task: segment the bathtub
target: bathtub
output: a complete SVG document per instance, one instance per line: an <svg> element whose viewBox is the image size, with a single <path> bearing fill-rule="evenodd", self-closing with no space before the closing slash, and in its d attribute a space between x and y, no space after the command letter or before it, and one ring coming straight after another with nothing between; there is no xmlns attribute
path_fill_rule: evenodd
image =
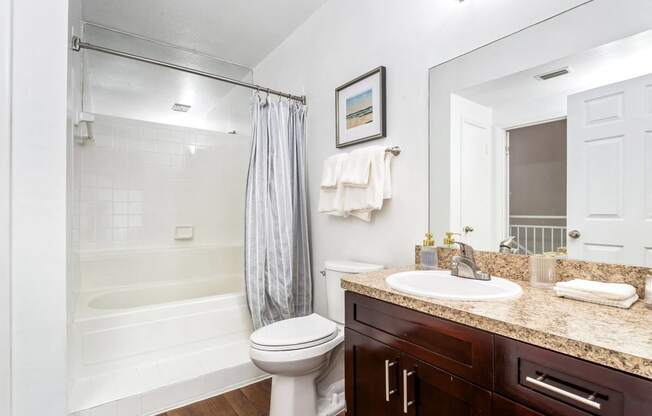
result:
<svg viewBox="0 0 652 416"><path fill-rule="evenodd" d="M243 291L243 279L241 274L210 279L167 282L103 290L80 295L75 324L83 366L124 359L128 357L187 344L236 336L247 337L253 330Z"/></svg>
<svg viewBox="0 0 652 416"><path fill-rule="evenodd" d="M188 282L174 282L112 290L92 297L88 302L88 307L92 310L115 311L196 299L239 293L243 292L244 279L241 275L231 275L218 278L197 280Z"/></svg>
<svg viewBox="0 0 652 416"><path fill-rule="evenodd" d="M82 281L75 300L75 312L72 324L71 348L73 385L69 401L72 414L86 416L106 407L109 414L116 414L118 408L136 403L141 411L133 414L149 416L256 381L267 376L255 367L248 357L248 338L252 331L252 325L245 298L242 253L242 247L233 245L131 250L97 251L85 253L81 256Z"/></svg>
<svg viewBox="0 0 652 416"><path fill-rule="evenodd" d="M248 338L253 328L242 288L242 274L211 279L188 280L103 290L80 295L78 314L73 325L76 353L80 359L70 400L72 414L87 416L95 408L106 408L115 414L114 410L131 403L137 403L141 416L155 415L174 408L237 388L268 376L251 364L248 354Z"/></svg>

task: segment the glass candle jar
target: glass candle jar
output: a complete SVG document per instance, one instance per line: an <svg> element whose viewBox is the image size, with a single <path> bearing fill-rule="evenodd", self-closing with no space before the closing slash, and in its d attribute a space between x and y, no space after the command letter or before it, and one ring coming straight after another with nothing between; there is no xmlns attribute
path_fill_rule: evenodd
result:
<svg viewBox="0 0 652 416"><path fill-rule="evenodd" d="M556 263L557 258L553 255L533 255L529 257L529 262L530 282L532 286L542 288L552 288L558 280L557 276Z"/></svg>

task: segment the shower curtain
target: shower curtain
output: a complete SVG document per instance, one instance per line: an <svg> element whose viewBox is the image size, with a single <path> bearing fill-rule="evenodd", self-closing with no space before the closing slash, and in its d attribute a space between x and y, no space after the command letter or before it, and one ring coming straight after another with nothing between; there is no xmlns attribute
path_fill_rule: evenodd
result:
<svg viewBox="0 0 652 416"><path fill-rule="evenodd" d="M305 176L305 106L295 101L278 100L254 94L252 106L252 143L246 193L245 240L245 274L247 299L254 326L258 328L280 320L306 315L312 313L312 284L309 245Z"/></svg>

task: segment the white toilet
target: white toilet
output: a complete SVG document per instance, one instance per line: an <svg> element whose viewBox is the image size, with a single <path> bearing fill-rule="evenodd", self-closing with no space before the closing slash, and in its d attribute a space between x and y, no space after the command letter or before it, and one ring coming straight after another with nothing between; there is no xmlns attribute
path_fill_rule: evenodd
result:
<svg viewBox="0 0 652 416"><path fill-rule="evenodd" d="M382 270L384 266L347 261L326 261L324 265L327 291L328 317L323 317L317 314L276 322L253 332L250 338L250 357L257 367L273 376L270 416L335 416L345 408L344 391L344 291L340 286L341 274L358 273Z"/></svg>

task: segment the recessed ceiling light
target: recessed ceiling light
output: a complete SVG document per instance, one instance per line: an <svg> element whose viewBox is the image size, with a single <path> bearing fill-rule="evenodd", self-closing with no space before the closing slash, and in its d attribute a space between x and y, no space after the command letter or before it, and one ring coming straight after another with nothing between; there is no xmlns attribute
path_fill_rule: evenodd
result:
<svg viewBox="0 0 652 416"><path fill-rule="evenodd" d="M181 103L176 103L172 106L172 110L177 112L181 112L185 113L189 111L191 107L190 105L180 104Z"/></svg>

